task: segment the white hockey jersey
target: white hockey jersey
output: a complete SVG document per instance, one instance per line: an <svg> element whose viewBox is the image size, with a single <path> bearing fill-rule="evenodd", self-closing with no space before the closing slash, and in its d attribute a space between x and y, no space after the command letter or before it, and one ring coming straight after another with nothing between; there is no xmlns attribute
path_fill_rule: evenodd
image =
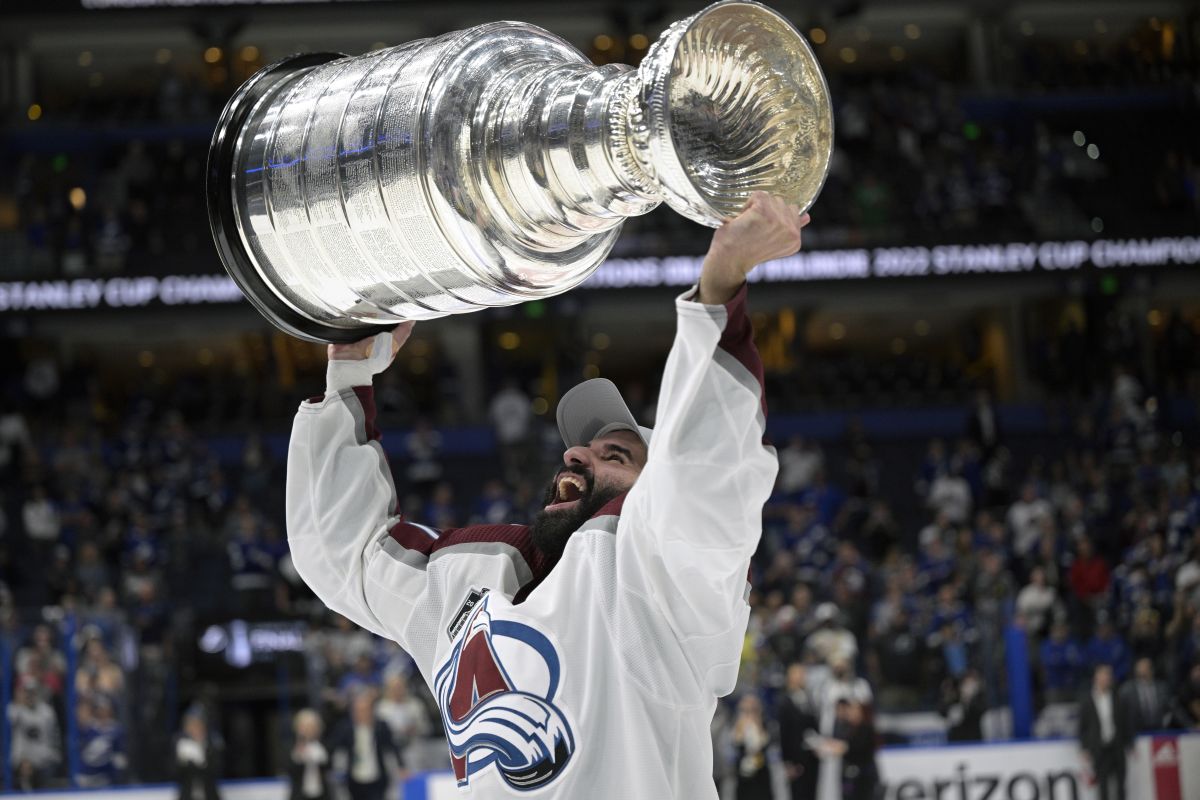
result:
<svg viewBox="0 0 1200 800"><path fill-rule="evenodd" d="M399 518L391 474L378 440L373 395L353 361L333 364L325 396L302 404L294 422L287 473L287 527L293 560L300 574L329 607L408 650L437 698L459 785L473 796L641 800L715 800L710 729L717 698L734 689L748 616L746 575L761 534L761 512L778 470L774 451L763 444L762 366L753 344L743 290L724 307L677 299L678 330L664 373L648 460L633 489L603 508L571 537L558 564L548 566L523 525L491 525L439 531Z"/></svg>

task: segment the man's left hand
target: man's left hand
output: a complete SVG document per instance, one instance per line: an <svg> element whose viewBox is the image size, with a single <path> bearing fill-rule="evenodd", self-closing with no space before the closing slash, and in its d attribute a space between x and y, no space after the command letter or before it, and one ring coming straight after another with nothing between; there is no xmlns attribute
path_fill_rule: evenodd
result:
<svg viewBox="0 0 1200 800"><path fill-rule="evenodd" d="M794 254L801 246L801 229L811 220L808 214L800 215L798 207L787 203L784 199L761 192L752 192L740 215L723 224L716 232L702 266L697 302L708 305L725 304L737 293L749 273L760 263Z"/></svg>

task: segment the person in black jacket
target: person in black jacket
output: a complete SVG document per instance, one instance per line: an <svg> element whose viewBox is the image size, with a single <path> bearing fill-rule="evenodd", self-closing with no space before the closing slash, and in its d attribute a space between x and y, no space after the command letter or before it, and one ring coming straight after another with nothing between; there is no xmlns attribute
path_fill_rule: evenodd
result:
<svg viewBox="0 0 1200 800"><path fill-rule="evenodd" d="M879 790L879 776L876 761L877 742L875 729L867 709L863 704L853 700L840 699L836 707L836 719L832 736L824 742L821 748L827 755L842 756L842 800L875 800Z"/></svg>
<svg viewBox="0 0 1200 800"><path fill-rule="evenodd" d="M736 800L771 800L772 790L767 754L771 741L770 733L764 723L762 703L755 694L745 694L739 700L732 735L737 767Z"/></svg>
<svg viewBox="0 0 1200 800"><path fill-rule="evenodd" d="M221 771L220 750L209 735L205 718L200 713L189 713L184 719L182 732L176 741L175 754L175 764L179 790L178 795L179 800L220 800L217 778Z"/></svg>
<svg viewBox="0 0 1200 800"><path fill-rule="evenodd" d="M331 800L330 781L331 758L321 739L323 724L320 716L316 711L306 708L296 714L293 725L294 739L288 762L289 800Z"/></svg>
<svg viewBox="0 0 1200 800"><path fill-rule="evenodd" d="M400 774L403 761L395 746L389 728L375 713L375 693L364 689L352 699L349 718L344 720L333 737L332 748L339 773L344 770L351 800L383 800L391 778Z"/></svg>
<svg viewBox="0 0 1200 800"><path fill-rule="evenodd" d="M1002 436L1000 428L998 414L989 391L981 388L976 394L967 422L967 436L978 446L985 464L990 461L1002 442Z"/></svg>
<svg viewBox="0 0 1200 800"><path fill-rule="evenodd" d="M1171 701L1171 694L1165 683L1156 679L1153 659L1143 656L1134 663L1134 676L1117 691L1117 699L1121 715L1125 717L1133 735L1161 730L1167 727Z"/></svg>
<svg viewBox="0 0 1200 800"><path fill-rule="evenodd" d="M1180 726L1194 730L1200 730L1200 661L1192 662L1187 681L1182 684L1177 695L1177 702L1175 714Z"/></svg>
<svg viewBox="0 0 1200 800"><path fill-rule="evenodd" d="M812 748L811 743L819 734L819 721L811 695L807 687L807 672L803 664L797 662L789 665L786 675L785 691L780 698L777 709L777 718L782 759L789 783L792 800L815 800L819 773L819 758Z"/></svg>
<svg viewBox="0 0 1200 800"><path fill-rule="evenodd" d="M1113 796L1110 784L1116 782L1115 798L1124 800L1127 754L1133 743L1133 734L1129 727L1127 715L1122 713L1114 690L1112 668L1102 663L1095 668L1091 692L1081 699L1079 717L1080 745L1098 784L1100 800L1110 800Z"/></svg>
<svg viewBox="0 0 1200 800"><path fill-rule="evenodd" d="M949 742L977 742L983 740L982 723L983 717L987 710L980 678L974 669L968 671L957 683L954 678L948 678L944 681L940 711L947 722L947 737Z"/></svg>

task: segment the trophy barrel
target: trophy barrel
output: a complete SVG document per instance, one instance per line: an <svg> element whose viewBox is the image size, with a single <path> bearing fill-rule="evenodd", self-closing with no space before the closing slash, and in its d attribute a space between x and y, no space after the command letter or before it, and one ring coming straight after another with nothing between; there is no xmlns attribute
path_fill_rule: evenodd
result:
<svg viewBox="0 0 1200 800"><path fill-rule="evenodd" d="M600 265L615 242L625 216L652 209L661 199L629 191L604 165L603 123L616 79L634 74L628 67L596 68L564 40L534 26L510 22L485 25L360 56L302 55L263 69L236 93L222 114L210 149L208 179L210 223L226 269L267 319L293 336L323 342L352 342L404 320L427 319L554 296L577 286ZM581 147L596 168L579 168Z"/></svg>
<svg viewBox="0 0 1200 800"><path fill-rule="evenodd" d="M378 325L362 325L340 329L320 323L283 301L259 272L239 233L234 185L234 160L240 133L253 109L283 81L295 73L344 57L335 53L312 53L294 56L260 70L238 90L227 104L216 128L207 166L206 191L210 225L218 251L227 272L259 312L276 327L296 337L313 341L350 343L382 330Z"/></svg>

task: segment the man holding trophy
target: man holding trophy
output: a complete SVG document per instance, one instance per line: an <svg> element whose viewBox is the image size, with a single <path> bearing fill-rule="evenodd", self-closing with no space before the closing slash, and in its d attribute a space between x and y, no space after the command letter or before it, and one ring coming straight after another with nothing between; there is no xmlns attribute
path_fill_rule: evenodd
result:
<svg viewBox="0 0 1200 800"><path fill-rule="evenodd" d="M413 322L354 345L331 345L326 394L303 405L296 419L288 461L288 531L295 567L328 606L382 636L396 640L412 655L438 698L458 780L488 798L551 784L559 797L684 798L714 797L709 726L717 698L734 689L749 611L745 599L749 563L761 533L761 509L773 486L777 465L773 450L763 445L764 415L762 372L746 310L745 275L758 263L795 252L806 219L779 198L755 194L744 212L717 231L697 288L677 299L678 330L660 390L657 425L653 432L638 425L610 382L595 379L565 395L557 413L565 445L562 467L546 487L545 508L529 527L483 525L439 532L396 516L397 501L378 441L371 381L409 337Z"/></svg>
<svg viewBox="0 0 1200 800"><path fill-rule="evenodd" d="M545 797L715 798L709 726L718 697L733 691L749 612L747 575L778 464L766 445L762 371L746 309L746 276L761 262L794 254L833 149L828 90L808 44L781 15L749 0L724 0L668 28L635 71L617 64L596 69L558 37L523 23L495 23L354 58L322 54L296 56L260 71L237 92L221 117L209 158L209 218L225 267L266 318L290 334L330 344L326 391L301 405L294 424L288 460L286 525L295 568L329 607L407 649L438 700L458 785L486 798L540 789ZM662 381L655 430L640 426L610 381L588 380L562 397L556 415L566 449L534 523L437 530L401 516L376 425L372 382L405 343L415 321L558 294L575 287L600 266L625 219L662 203L716 230L696 287L675 300L678 328Z"/></svg>

